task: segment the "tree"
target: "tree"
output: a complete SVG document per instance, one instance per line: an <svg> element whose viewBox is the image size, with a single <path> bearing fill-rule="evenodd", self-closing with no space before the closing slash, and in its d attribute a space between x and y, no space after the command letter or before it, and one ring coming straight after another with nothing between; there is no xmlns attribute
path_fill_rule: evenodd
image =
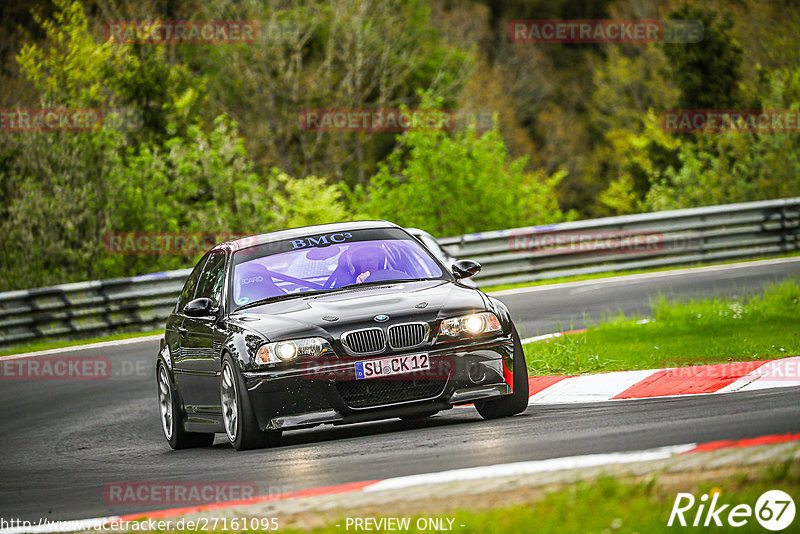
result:
<svg viewBox="0 0 800 534"><path fill-rule="evenodd" d="M717 12L705 7L685 4L671 13L670 18L680 20L702 20L704 31L703 40L697 43L663 43L662 47L669 62L672 76L681 92L677 104L680 109L733 109L740 105L743 99L740 91L741 69L743 50L730 33L734 23L730 14L720 16Z"/></svg>
<svg viewBox="0 0 800 534"><path fill-rule="evenodd" d="M215 72L209 81L210 94L224 112L237 120L258 168L265 171L275 166L294 176L326 176L349 185L365 185L377 162L391 152L396 133L334 132L304 131L299 123L303 110L324 108L357 109L414 107L418 104L417 89L428 90L445 98L444 104L453 107L471 57L468 52L444 43L430 17L430 5L424 0L306 0L290 3L280 0L270 0L265 2L206 6L191 16L210 19L235 17L257 21L260 29L258 42L252 45L204 47L185 47L179 52L184 61L201 72Z"/></svg>
<svg viewBox="0 0 800 534"><path fill-rule="evenodd" d="M367 192L364 210L374 217L387 219L404 226L419 227L437 236L443 236L561 221L565 218L558 206L554 189L565 173L559 172L547 177L543 172L525 173L525 158L511 161L495 122L493 129L481 135L476 133L474 125L451 136L441 130L433 131L409 130L401 136L399 145L380 167Z"/></svg>
<svg viewBox="0 0 800 534"><path fill-rule="evenodd" d="M671 209L796 196L800 195L800 143L795 132L751 132L732 130L722 132L704 132L696 135L697 141L683 143L678 154L680 165L667 167L662 176L652 176L653 185L646 197L644 207L651 210ZM800 111L800 68L773 72L770 78L770 93L764 97L765 109Z"/></svg>

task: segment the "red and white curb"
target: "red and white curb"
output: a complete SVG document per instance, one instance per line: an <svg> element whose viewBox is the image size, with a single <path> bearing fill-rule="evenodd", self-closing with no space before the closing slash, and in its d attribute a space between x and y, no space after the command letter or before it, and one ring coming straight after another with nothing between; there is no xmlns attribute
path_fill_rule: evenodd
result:
<svg viewBox="0 0 800 534"><path fill-rule="evenodd" d="M530 404L547 404L580 403L723 393L785 387L800 386L800 357L789 357L784 359L649 370L629 371L573 376L545 376L529 378Z"/></svg>
<svg viewBox="0 0 800 534"><path fill-rule="evenodd" d="M365 481L280 494L261 495L247 499L133 514L69 521L57 521L44 524L0 529L0 534L42 533L70 532L101 529L110 525L117 525L116 530L124 530L118 527L125 523L151 519L155 520L173 518L195 513L210 512L271 502L347 493L369 493L455 482L481 480L575 469L583 469L664 460L680 455L732 448L740 448L800 441L800 434L783 434L736 440L724 440L699 444L691 443L638 451L588 455L501 464L398 477L380 480Z"/></svg>

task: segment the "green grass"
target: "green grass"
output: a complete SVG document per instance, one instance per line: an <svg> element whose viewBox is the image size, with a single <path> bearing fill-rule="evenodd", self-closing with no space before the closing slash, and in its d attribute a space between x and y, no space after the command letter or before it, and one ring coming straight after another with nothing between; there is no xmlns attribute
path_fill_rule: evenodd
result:
<svg viewBox="0 0 800 534"><path fill-rule="evenodd" d="M637 317L616 316L591 327L584 333L569 335L526 345L524 350L531 374L575 374L589 372L643 369L771 359L800 354L800 282L790 279L766 288L763 293L747 298L719 298L690 300L685 302L668 302L662 295L651 303L652 319L643 325Z"/></svg>
<svg viewBox="0 0 800 534"><path fill-rule="evenodd" d="M113 334L92 338L76 340L65 340L39 341L6 349L0 350L0 357L5 356L52 349L109 341L163 334L164 329L157 330L130 332Z"/></svg>
<svg viewBox="0 0 800 534"><path fill-rule="evenodd" d="M677 531L762 533L767 531L751 515L743 527L733 528L727 524L727 515L734 506L744 504L754 508L759 496L769 490L780 489L797 499L800 488L800 471L796 460L756 470L734 474L697 477L690 474L673 475L663 482L655 476L645 479L636 480L605 477L554 489L516 504L489 508L464 505L461 509L401 517L410 517L410 529L406 532L422 532L415 527L418 518L437 518L454 519L452 531L465 534L547 533L570 534L603 533L673 533ZM730 504L720 515L723 527L690 527L703 494L709 495L719 492L718 505ZM364 513L350 512L347 516L326 521L324 526L307 531L281 525L279 531L289 534L308 532L315 534L338 534L355 531L353 527L346 529L346 517L384 517L382 513L373 511ZM693 508L684 514L689 526L681 527L676 523L670 528L667 523L678 492L692 493L697 500ZM796 532L798 517L785 532Z"/></svg>
<svg viewBox="0 0 800 534"><path fill-rule="evenodd" d="M524 282L512 284L503 284L488 286L482 286L481 290L485 292L493 292L505 290L546 285L599 279L627 275L650 273L690 269L692 268L755 262L767 259L784 258L800 256L800 251L794 251L782 255L776 256L757 258L746 260L736 260L724 262L710 263L698 263L681 266L670 266L658 268L611 271L601 273L587 274L553 278L528 282Z"/></svg>

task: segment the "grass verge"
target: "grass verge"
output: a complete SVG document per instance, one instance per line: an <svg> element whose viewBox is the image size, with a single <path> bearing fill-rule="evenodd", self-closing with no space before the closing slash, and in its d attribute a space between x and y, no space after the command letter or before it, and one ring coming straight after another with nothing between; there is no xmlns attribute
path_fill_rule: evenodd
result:
<svg viewBox="0 0 800 534"><path fill-rule="evenodd" d="M89 344L110 341L163 334L164 329L156 330L120 333L86 339L74 340L39 341L6 349L0 350L0 357L25 353Z"/></svg>
<svg viewBox="0 0 800 534"><path fill-rule="evenodd" d="M663 295L651 302L652 318L647 323L636 317L616 316L589 327L585 333L565 336L526 345L525 352L530 373L539 375L644 369L771 359L800 354L800 282L793 278L767 287L764 292L747 298L722 298L696 299L683 302L668 302Z"/></svg>

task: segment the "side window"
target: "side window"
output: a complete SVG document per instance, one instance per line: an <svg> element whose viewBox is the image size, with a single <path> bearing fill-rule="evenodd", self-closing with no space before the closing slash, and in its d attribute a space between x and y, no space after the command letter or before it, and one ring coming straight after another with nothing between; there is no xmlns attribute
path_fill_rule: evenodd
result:
<svg viewBox="0 0 800 534"><path fill-rule="evenodd" d="M204 256L198 263L187 279L179 297L176 309L178 312L182 311L185 305L194 298L194 296L198 281L204 265L208 257Z"/></svg>
<svg viewBox="0 0 800 534"><path fill-rule="evenodd" d="M195 298L199 298L204 297L212 299L215 305L219 305L222 291L225 269L225 259L226 255L222 252L210 254L198 282L198 287Z"/></svg>

